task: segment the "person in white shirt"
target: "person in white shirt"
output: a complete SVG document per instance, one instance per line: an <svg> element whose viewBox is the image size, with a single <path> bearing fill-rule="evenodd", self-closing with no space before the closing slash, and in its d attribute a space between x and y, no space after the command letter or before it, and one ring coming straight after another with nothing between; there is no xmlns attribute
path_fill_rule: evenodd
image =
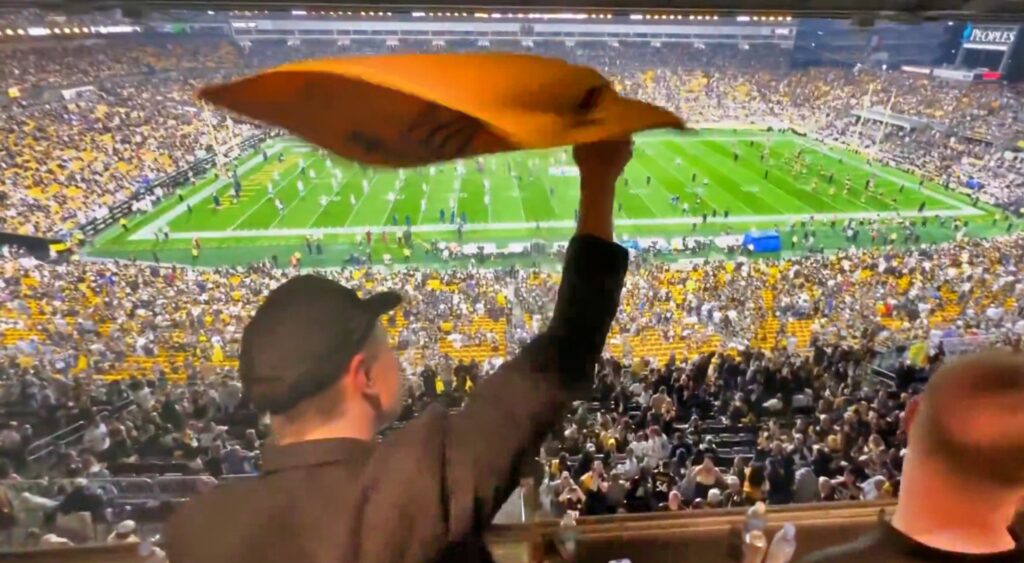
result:
<svg viewBox="0 0 1024 563"><path fill-rule="evenodd" d="M618 470L622 472L624 479L628 481L632 479L638 475L640 470L640 465L635 452L634 448L631 446L626 448L626 459L618 466Z"/></svg>
<svg viewBox="0 0 1024 563"><path fill-rule="evenodd" d="M651 467L655 467L668 457L670 452L671 447L666 437L660 428L652 427L648 430L647 451L647 458L644 462Z"/></svg>
<svg viewBox="0 0 1024 563"><path fill-rule="evenodd" d="M649 404L652 397L652 392L648 385L645 385L640 395L639 400L640 404Z"/></svg>
<svg viewBox="0 0 1024 563"><path fill-rule="evenodd" d="M144 412L148 412L152 406L154 401L151 390L147 386L143 386L133 392L133 399L137 406Z"/></svg>
<svg viewBox="0 0 1024 563"><path fill-rule="evenodd" d="M110 442L107 428L102 419L98 418L88 425L83 435L83 447L97 454L106 450Z"/></svg>

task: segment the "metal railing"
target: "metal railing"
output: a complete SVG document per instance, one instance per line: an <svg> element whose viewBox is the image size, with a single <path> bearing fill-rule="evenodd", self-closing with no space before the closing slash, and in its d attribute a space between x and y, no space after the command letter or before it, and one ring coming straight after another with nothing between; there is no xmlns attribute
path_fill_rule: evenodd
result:
<svg viewBox="0 0 1024 563"><path fill-rule="evenodd" d="M85 433L87 424L83 421L79 421L30 445L26 451L29 461L35 461L55 451L58 447L65 446L83 437ZM108 412L112 417L131 410L137 407L133 399L126 399L109 408Z"/></svg>

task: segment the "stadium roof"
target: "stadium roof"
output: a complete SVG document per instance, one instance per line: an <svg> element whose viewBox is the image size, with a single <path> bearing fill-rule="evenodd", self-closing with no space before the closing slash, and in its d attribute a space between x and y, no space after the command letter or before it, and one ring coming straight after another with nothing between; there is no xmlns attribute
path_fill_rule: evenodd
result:
<svg viewBox="0 0 1024 563"><path fill-rule="evenodd" d="M147 12L171 9L233 10L287 10L299 8L322 9L387 7L393 10L433 8L466 10L481 9L565 8L627 11L634 10L699 10L726 13L757 12L783 12L796 16L813 17L856 17L867 26L876 17L905 20L926 19L955 19L1024 21L1024 0L513 0L473 0L469 2L439 2L435 0L403 0L396 2L381 0L365 0L361 2L274 0L0 0L0 7L29 8L74 12L120 8L128 17L143 17Z"/></svg>

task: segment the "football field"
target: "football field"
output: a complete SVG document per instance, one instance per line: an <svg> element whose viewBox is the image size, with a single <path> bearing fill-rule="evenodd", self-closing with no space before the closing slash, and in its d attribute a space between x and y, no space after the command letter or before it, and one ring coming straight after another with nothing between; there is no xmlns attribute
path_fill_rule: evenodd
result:
<svg viewBox="0 0 1024 563"><path fill-rule="evenodd" d="M238 184L230 173L218 178L213 174L179 190L150 213L132 218L128 230L116 226L99 236L91 253L99 256L191 262L191 240L201 240L200 265L243 264L276 255L282 258L301 251L306 265L339 266L350 254L402 257L401 238L411 239L414 261L435 259L427 250L435 240L490 245L498 249L533 241L560 242L571 237L579 201L579 177L569 149L516 152L404 170L366 168L327 154L294 138L277 138L235 161ZM917 177L871 163L863 157L792 134L745 131L707 130L687 133L655 132L637 136L634 156L616 189L616 235L632 239L702 237L744 233L752 229L778 229L787 242L789 230L797 223L820 224L817 240L827 247L842 247L841 223L851 219L931 219L921 232L927 242L951 238L953 218L969 222L968 233L982 237L999 230L993 208L972 206L968 197L930 182L920 186ZM306 236L322 238L323 255L308 256ZM835 220L840 231L828 228Z"/></svg>

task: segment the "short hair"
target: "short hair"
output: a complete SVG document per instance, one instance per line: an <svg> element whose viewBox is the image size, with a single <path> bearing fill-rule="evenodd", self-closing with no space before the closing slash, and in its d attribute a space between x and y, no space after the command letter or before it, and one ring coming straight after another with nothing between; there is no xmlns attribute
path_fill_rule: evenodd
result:
<svg viewBox="0 0 1024 563"><path fill-rule="evenodd" d="M333 417L343 405L345 397L341 390L341 383L350 366L352 357L342 366L342 370L333 380L326 380L326 385L306 397L290 408L280 413L270 412L276 416L279 424L285 424L309 418L319 418L323 419ZM364 354L367 362L373 362L382 348L388 345L386 333L383 327L378 322L374 327L358 352Z"/></svg>
<svg viewBox="0 0 1024 563"><path fill-rule="evenodd" d="M922 393L919 413L911 428L911 448L921 448L925 455L943 463L955 473L971 479L980 479L993 485L1017 487L1024 486L1024 356L1001 352L989 352L965 357L947 363L932 376Z"/></svg>

